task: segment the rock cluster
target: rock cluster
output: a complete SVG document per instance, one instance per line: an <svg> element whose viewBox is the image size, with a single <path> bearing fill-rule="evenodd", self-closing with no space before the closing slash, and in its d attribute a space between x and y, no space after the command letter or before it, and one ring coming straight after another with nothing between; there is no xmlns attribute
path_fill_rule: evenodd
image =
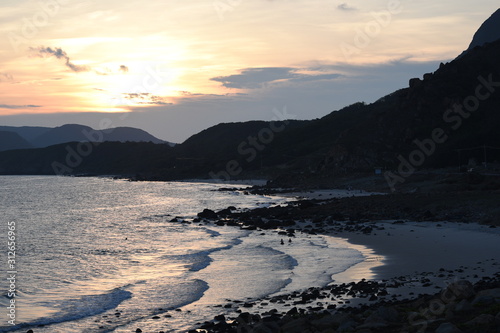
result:
<svg viewBox="0 0 500 333"><path fill-rule="evenodd" d="M231 320L224 316L217 316L214 321L205 323L198 331L207 332L242 332L265 333L279 332L294 333L324 333L347 332L370 333L413 332L458 333L495 333L500 332L500 278L491 279L484 279L474 286L466 280L459 280L448 285L446 289L440 293L433 295L424 295L410 301L386 302L379 302L371 306L355 307L304 312L294 307L284 315L272 310L262 314L241 313L235 318ZM352 284L332 287L331 292L337 292L338 288L366 294L380 292L378 282L363 281L357 284ZM323 294L317 288L304 292L305 299L313 298L318 299Z"/></svg>

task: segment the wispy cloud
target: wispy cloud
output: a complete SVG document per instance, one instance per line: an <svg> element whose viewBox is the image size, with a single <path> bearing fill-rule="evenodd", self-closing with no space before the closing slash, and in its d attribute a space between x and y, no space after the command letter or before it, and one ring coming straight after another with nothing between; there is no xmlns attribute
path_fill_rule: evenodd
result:
<svg viewBox="0 0 500 333"><path fill-rule="evenodd" d="M357 8L346 3L342 3L337 6L337 9L344 11L356 11L357 9Z"/></svg>
<svg viewBox="0 0 500 333"><path fill-rule="evenodd" d="M170 105L173 103L167 102L166 102L164 97L156 95L154 95L150 93L125 93L124 92L123 97L128 100L131 100L138 104L149 105Z"/></svg>
<svg viewBox="0 0 500 333"><path fill-rule="evenodd" d="M17 109L32 108L36 108L41 107L43 106L37 105L14 105L4 104L0 104L0 108L5 109Z"/></svg>
<svg viewBox="0 0 500 333"><path fill-rule="evenodd" d="M30 49L36 56L43 57L55 57L58 59L63 59L65 62L65 66L69 68L72 72L86 72L91 69L87 66L83 66L72 63L67 53L60 48L54 48L48 47L40 46L36 48L31 47Z"/></svg>
<svg viewBox="0 0 500 333"><path fill-rule="evenodd" d="M128 67L124 65L120 65L117 72L107 67L104 68L94 69L94 72L99 75L105 76L109 75L122 74L126 74L129 72L129 68Z"/></svg>
<svg viewBox="0 0 500 333"><path fill-rule="evenodd" d="M5 81L13 81L13 76L11 74L2 72L1 74L0 72L0 82Z"/></svg>

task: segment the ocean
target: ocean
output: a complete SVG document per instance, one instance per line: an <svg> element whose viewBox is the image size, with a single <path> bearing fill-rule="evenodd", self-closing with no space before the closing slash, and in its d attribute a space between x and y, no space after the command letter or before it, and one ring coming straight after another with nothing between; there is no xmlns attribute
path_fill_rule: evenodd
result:
<svg viewBox="0 0 500 333"><path fill-rule="evenodd" d="M340 239L322 235L300 235L291 243L279 244L282 237L271 231L249 231L234 227L220 227L209 224L189 223L204 208L218 210L233 206L243 209L285 204L290 198L258 195L246 195L237 191L217 191L218 187L232 185L196 182L132 182L107 178L85 178L41 176L1 176L0 181L0 218L2 241L1 313L0 332L25 332L31 328L36 333L132 332L139 328L146 332L184 332L224 311L221 305L233 300L247 301L330 283L333 274L341 272L365 259L361 253ZM9 225L14 227L15 262L8 262ZM16 294L14 311L8 290ZM170 222L174 217L187 222Z"/></svg>

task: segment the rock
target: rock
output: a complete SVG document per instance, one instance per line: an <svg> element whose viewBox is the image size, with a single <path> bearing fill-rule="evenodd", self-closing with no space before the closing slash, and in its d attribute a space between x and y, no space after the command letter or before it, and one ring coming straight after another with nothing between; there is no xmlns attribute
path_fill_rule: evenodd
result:
<svg viewBox="0 0 500 333"><path fill-rule="evenodd" d="M422 82L421 82L420 78L413 78L409 80L409 86L410 88L414 88L420 86Z"/></svg>
<svg viewBox="0 0 500 333"><path fill-rule="evenodd" d="M351 332L355 330L355 329L358 325L358 323L352 319L348 319L340 324L338 328L338 332Z"/></svg>
<svg viewBox="0 0 500 333"><path fill-rule="evenodd" d="M368 316L365 321L363 325L362 325L357 328L364 329L378 329L383 328L389 326L391 322L397 322L399 319L399 313L395 309L391 307L381 306Z"/></svg>
<svg viewBox="0 0 500 333"><path fill-rule="evenodd" d="M482 314L477 317L467 322L466 325L472 327L480 326L485 325L489 325L494 323L495 322L495 318L493 315L487 314Z"/></svg>
<svg viewBox="0 0 500 333"><path fill-rule="evenodd" d="M388 321L389 322L395 322L399 320L400 318L398 311L392 307L380 306L375 312L375 314L384 320Z"/></svg>
<svg viewBox="0 0 500 333"><path fill-rule="evenodd" d="M483 290L477 293L477 297L486 296L488 296L494 298L496 303L500 303L500 288L494 288L496 289L491 289Z"/></svg>
<svg viewBox="0 0 500 333"><path fill-rule="evenodd" d="M463 300L462 300L458 303L457 304L454 310L457 313L464 313L472 310L473 308L471 302L465 299Z"/></svg>
<svg viewBox="0 0 500 333"><path fill-rule="evenodd" d="M232 214L231 210L226 208L226 209L221 210L216 213L216 215L220 216L224 216L226 217L231 215Z"/></svg>
<svg viewBox="0 0 500 333"><path fill-rule="evenodd" d="M138 333L142 333L142 330L139 328L137 328L135 332Z"/></svg>
<svg viewBox="0 0 500 333"><path fill-rule="evenodd" d="M463 332L454 325L450 323L443 323L436 329L435 333L461 333Z"/></svg>
<svg viewBox="0 0 500 333"><path fill-rule="evenodd" d="M352 320L352 316L346 313L336 313L332 315L327 315L321 318L314 321L313 324L316 327L324 329L331 328L335 328L339 327L342 323L347 321Z"/></svg>
<svg viewBox="0 0 500 333"><path fill-rule="evenodd" d="M213 327L216 332L224 332L228 330L229 324L224 321L222 322L220 322L214 325Z"/></svg>
<svg viewBox="0 0 500 333"><path fill-rule="evenodd" d="M240 314L236 319L238 322L249 323L251 319L251 314L247 312L244 312Z"/></svg>
<svg viewBox="0 0 500 333"><path fill-rule="evenodd" d="M286 314L286 315L293 316L298 314L298 310L297 307L293 307L293 308L289 310Z"/></svg>
<svg viewBox="0 0 500 333"><path fill-rule="evenodd" d="M203 323L200 327L202 329L207 329L212 328L215 324L212 322L207 321Z"/></svg>
<svg viewBox="0 0 500 333"><path fill-rule="evenodd" d="M495 304L495 298L489 295L480 295L482 296L478 296L472 301L472 305L475 306L479 306L490 305Z"/></svg>
<svg viewBox="0 0 500 333"><path fill-rule="evenodd" d="M213 318L217 321L225 321L225 316L223 315L218 315Z"/></svg>
<svg viewBox="0 0 500 333"><path fill-rule="evenodd" d="M280 330L280 328L276 321L272 321L274 322L260 323L259 323L253 326L251 332L256 333L270 333L279 332Z"/></svg>
<svg viewBox="0 0 500 333"><path fill-rule="evenodd" d="M281 331L283 332L292 333L300 333L307 332L308 330L309 324L307 320L307 319L302 317L302 318L297 319L290 321L281 327Z"/></svg>
<svg viewBox="0 0 500 333"><path fill-rule="evenodd" d="M212 210L208 209L204 209L203 211L197 214L198 217L203 218L210 219L214 219L218 218L218 215Z"/></svg>
<svg viewBox="0 0 500 333"><path fill-rule="evenodd" d="M475 292L473 286L469 281L463 280L458 281L454 282L449 285L448 286L443 293L442 297L446 302L457 301L470 298L474 296Z"/></svg>

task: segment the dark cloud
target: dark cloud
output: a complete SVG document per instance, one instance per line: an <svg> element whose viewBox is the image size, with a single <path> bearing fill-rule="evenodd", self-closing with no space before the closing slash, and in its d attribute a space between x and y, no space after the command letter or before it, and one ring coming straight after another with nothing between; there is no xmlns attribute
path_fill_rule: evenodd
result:
<svg viewBox="0 0 500 333"><path fill-rule="evenodd" d="M357 8L346 3L342 3L337 6L337 9L344 11L353 11L357 10Z"/></svg>
<svg viewBox="0 0 500 333"><path fill-rule="evenodd" d="M128 100L141 100L135 103L149 105L170 105L173 103L165 102L164 97L151 94L152 93L125 93L124 92L123 97Z"/></svg>
<svg viewBox="0 0 500 333"><path fill-rule="evenodd" d="M182 142L192 135L219 123L255 120L272 120L275 116L274 109L283 110L285 106L289 115L302 119L312 119L322 117L334 110L338 110L353 103L363 101L371 103L397 90L408 86L408 79L414 77L422 77L423 73L433 72L438 68L441 61L446 62L452 59L442 59L435 61L423 62L411 61L412 57L405 57L395 60L377 64L361 65L314 60L298 65L303 72L311 75L302 75L302 81L295 84L272 84L271 89L249 90L246 95L232 93L227 96L202 96L195 91L187 92L175 100L174 105L163 105L167 100L157 100L158 104L139 104L134 100L128 113L111 113L105 114L118 126L139 127L162 139L172 142ZM28 124L51 127L72 123L84 124L93 127L102 121L103 114L98 112L72 113L55 113L51 114L35 112L40 109L28 109L29 112L13 115L0 115L0 122L5 125L20 126ZM331 73L343 73L342 79L327 79ZM231 74L242 74L241 70ZM119 96L126 102L125 97Z"/></svg>
<svg viewBox="0 0 500 333"><path fill-rule="evenodd" d="M129 69L128 67L124 65L120 65L119 71L122 73L128 73Z"/></svg>
<svg viewBox="0 0 500 333"><path fill-rule="evenodd" d="M211 78L214 81L221 82L223 86L228 88L251 89L261 88L267 84L277 80L288 79L294 77L293 68L281 67L270 67L266 68L254 68L242 69L241 74L237 74L228 76L223 76Z"/></svg>
<svg viewBox="0 0 500 333"><path fill-rule="evenodd" d="M300 70L300 68L285 67L270 67L266 68L249 68L241 70L241 73L228 76L223 76L211 78L214 81L221 82L223 86L227 88L248 89L254 89L263 88L270 83L285 82L298 82L322 80L329 80L337 78L341 76L340 74L322 74L316 75L312 74L301 74L296 72Z"/></svg>
<svg viewBox="0 0 500 333"><path fill-rule="evenodd" d="M65 66L69 68L72 72L86 72L91 69L87 66L83 66L77 65L71 62L69 57L66 52L59 48L54 48L48 47L40 46L36 48L31 47L30 50L40 57L50 57L52 56L58 59L63 59L65 62Z"/></svg>
<svg viewBox="0 0 500 333"><path fill-rule="evenodd" d="M126 99L143 99L150 98L148 97L152 94L148 93L125 93L123 94Z"/></svg>
<svg viewBox="0 0 500 333"><path fill-rule="evenodd" d="M16 105L0 104L0 108L7 109L14 109L31 108L35 108L42 107L39 105Z"/></svg>

